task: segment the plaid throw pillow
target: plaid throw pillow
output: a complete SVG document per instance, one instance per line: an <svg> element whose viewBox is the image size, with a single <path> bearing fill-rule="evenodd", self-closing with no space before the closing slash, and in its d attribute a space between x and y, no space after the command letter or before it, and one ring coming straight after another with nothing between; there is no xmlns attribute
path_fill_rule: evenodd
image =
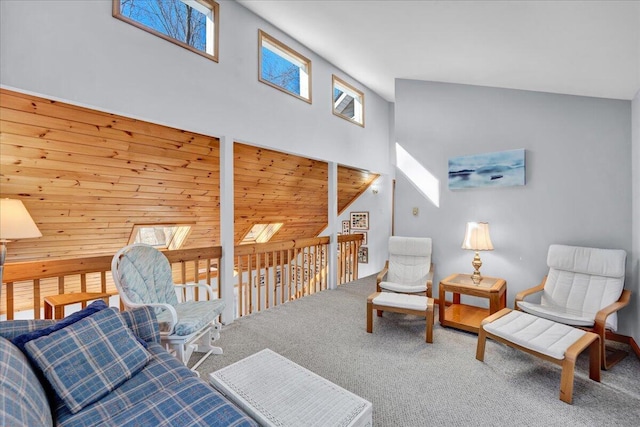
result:
<svg viewBox="0 0 640 427"><path fill-rule="evenodd" d="M137 373L149 362L150 355L137 340L114 308L107 308L55 332L28 342L25 347L28 354L43 372L50 384L72 413L76 413L86 406L100 399Z"/></svg>

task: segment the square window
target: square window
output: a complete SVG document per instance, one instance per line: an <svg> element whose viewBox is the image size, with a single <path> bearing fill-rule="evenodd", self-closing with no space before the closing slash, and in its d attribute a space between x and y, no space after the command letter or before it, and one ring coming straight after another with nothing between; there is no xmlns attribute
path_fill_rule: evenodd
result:
<svg viewBox="0 0 640 427"><path fill-rule="evenodd" d="M159 1L139 0L113 0L113 16L146 31L193 51L217 62L218 58L218 48L219 6L214 0L163 0Z"/></svg>
<svg viewBox="0 0 640 427"><path fill-rule="evenodd" d="M355 88L333 74L333 82L332 86L333 96L333 114L358 125L364 127L364 93Z"/></svg>
<svg viewBox="0 0 640 427"><path fill-rule="evenodd" d="M281 90L305 101L311 103L311 61L272 37L260 30L259 33L259 81Z"/></svg>

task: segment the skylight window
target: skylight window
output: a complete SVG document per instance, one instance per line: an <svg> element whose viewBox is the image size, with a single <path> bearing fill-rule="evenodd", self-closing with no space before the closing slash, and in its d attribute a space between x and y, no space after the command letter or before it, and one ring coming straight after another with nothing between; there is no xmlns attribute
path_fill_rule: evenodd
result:
<svg viewBox="0 0 640 427"><path fill-rule="evenodd" d="M364 127L364 93L355 88L333 74L333 83L332 87L333 91L333 114L358 125Z"/></svg>
<svg viewBox="0 0 640 427"><path fill-rule="evenodd" d="M311 61L272 37L260 30L259 33L259 81L281 90L305 101L311 103Z"/></svg>
<svg viewBox="0 0 640 427"><path fill-rule="evenodd" d="M113 16L150 33L202 55L217 62L218 58L218 47L219 5L213 0L113 0Z"/></svg>
<svg viewBox="0 0 640 427"><path fill-rule="evenodd" d="M244 237L240 244L265 243L269 241L278 230L282 227L283 223L272 223L268 224L254 224L250 231Z"/></svg>
<svg viewBox="0 0 640 427"><path fill-rule="evenodd" d="M165 224L160 225L155 224L153 225L134 225L133 231L129 240L129 244L138 243L142 243L150 245L160 249L166 249L173 250L180 249L183 245L191 230L191 225Z"/></svg>

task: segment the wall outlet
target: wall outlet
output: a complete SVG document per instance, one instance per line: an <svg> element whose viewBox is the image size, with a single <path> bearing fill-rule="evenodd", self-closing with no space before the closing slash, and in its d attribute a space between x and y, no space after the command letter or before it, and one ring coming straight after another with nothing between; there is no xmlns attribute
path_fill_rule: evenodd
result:
<svg viewBox="0 0 640 427"><path fill-rule="evenodd" d="M412 211L412 212L414 216L418 216L419 210L417 207L414 207Z"/></svg>

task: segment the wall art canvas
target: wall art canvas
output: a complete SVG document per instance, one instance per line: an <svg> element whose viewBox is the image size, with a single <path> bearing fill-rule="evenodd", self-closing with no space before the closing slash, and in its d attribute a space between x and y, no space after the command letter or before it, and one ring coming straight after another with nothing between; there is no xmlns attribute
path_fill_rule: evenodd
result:
<svg viewBox="0 0 640 427"><path fill-rule="evenodd" d="M349 234L350 230L350 222L349 220L346 220L342 221L342 233L345 234Z"/></svg>
<svg viewBox="0 0 640 427"><path fill-rule="evenodd" d="M520 186L525 185L525 149L512 150L451 158L448 163L448 176L449 188L453 190L460 189L483 187L514 186Z"/></svg>

